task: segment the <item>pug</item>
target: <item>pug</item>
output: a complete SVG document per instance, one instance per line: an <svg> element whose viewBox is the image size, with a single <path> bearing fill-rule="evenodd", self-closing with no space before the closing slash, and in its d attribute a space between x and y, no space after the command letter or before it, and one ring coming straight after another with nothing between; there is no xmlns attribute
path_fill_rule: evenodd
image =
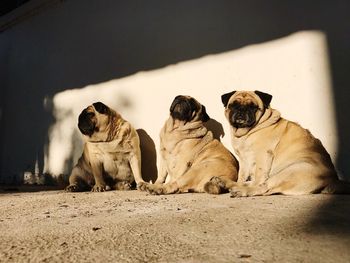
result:
<svg viewBox="0 0 350 263"><path fill-rule="evenodd" d="M170 107L170 115L160 132L160 161L159 176L154 184L146 183L142 183L141 189L147 191L152 194L168 194L188 192L205 192L213 194L219 194L228 191L226 186L237 180L237 176L238 164L235 158L218 140L213 138L213 134L204 125L210 118L207 113L205 107L192 97L179 95L175 98Z"/></svg>
<svg viewBox="0 0 350 263"><path fill-rule="evenodd" d="M79 116L78 121L78 127L85 140L83 153L75 167L73 169L69 178L69 184L66 188L66 191L71 192L90 190L96 192L101 192L107 189L124 190L129 190L134 182L139 185L143 180L141 174L141 160L140 143L138 135L135 129L115 111L104 104L100 102L96 102L84 109Z"/></svg>
<svg viewBox="0 0 350 263"><path fill-rule="evenodd" d="M280 112L270 107L272 95L259 91L235 91L222 95L222 102L225 108L225 115L230 125L232 146L239 160L240 168L237 183L231 185L230 193L234 197L278 194L293 195L299 195L317 193L349 193L349 183L338 180L337 174L329 154L320 141L308 131L295 122L289 121L281 117Z"/></svg>

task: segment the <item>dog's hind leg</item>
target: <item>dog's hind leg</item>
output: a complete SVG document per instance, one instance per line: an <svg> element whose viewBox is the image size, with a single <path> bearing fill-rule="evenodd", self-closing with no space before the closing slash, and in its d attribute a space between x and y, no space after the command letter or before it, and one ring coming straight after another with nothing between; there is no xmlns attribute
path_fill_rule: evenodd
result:
<svg viewBox="0 0 350 263"><path fill-rule="evenodd" d="M338 180L334 180L328 184L324 189L322 189L321 193L326 194L350 194L350 182Z"/></svg>
<svg viewBox="0 0 350 263"><path fill-rule="evenodd" d="M168 194L188 192L204 192L204 183L208 181L202 179L205 179L205 175L202 175L203 171L202 167L195 168L193 167L190 169L181 176L167 183L163 184L147 184L146 189L149 193L154 194Z"/></svg>
<svg viewBox="0 0 350 263"><path fill-rule="evenodd" d="M331 194L332 184L337 176L331 171L320 171L314 166L307 163L299 163L295 166L291 166L283 171L271 177L261 184L256 186L240 187L234 187L230 190L233 197L246 196L269 195L275 194L294 195L301 195L317 193L326 193L327 188ZM336 186L333 191L336 192L335 189L342 190Z"/></svg>
<svg viewBox="0 0 350 263"><path fill-rule="evenodd" d="M172 194L177 193L179 192L179 188L176 182L177 181L169 183L163 184L152 184L146 183L142 185L143 189L141 190L149 192L151 194L155 195Z"/></svg>
<svg viewBox="0 0 350 263"><path fill-rule="evenodd" d="M335 172L331 170L326 170L319 166L315 166L312 164L304 162L306 163L299 163L294 166L291 166L275 176L273 176L266 181L266 183L268 190L264 195L278 194L291 195L303 195L307 194L320 193L324 190L334 182L336 181L337 177Z"/></svg>
<svg viewBox="0 0 350 263"><path fill-rule="evenodd" d="M224 177L216 176L215 176L211 178L209 182L205 183L204 187L204 191L207 193L212 194L216 194L227 193L229 190L230 189L238 185L238 183L232 180L228 179Z"/></svg>
<svg viewBox="0 0 350 263"><path fill-rule="evenodd" d="M263 183L259 185L249 185L245 183L241 184L239 184L230 188L231 197L241 197L256 196L265 195L265 194L268 190L266 183Z"/></svg>
<svg viewBox="0 0 350 263"><path fill-rule="evenodd" d="M237 186L230 189L231 197L242 197L259 196L264 195L264 196L276 194L293 195L299 195L315 193L319 192L320 188L324 187L318 179L312 178L305 180L308 176L304 174L296 173L298 174L290 174L287 176L283 176L279 175L270 178L263 183L255 186Z"/></svg>

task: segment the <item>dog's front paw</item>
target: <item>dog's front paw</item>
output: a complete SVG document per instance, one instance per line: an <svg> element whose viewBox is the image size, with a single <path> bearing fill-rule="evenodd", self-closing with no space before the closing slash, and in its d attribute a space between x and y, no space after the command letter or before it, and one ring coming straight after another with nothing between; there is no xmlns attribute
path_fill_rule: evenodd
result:
<svg viewBox="0 0 350 263"><path fill-rule="evenodd" d="M93 192L102 192L106 191L106 185L102 184L95 184L91 190Z"/></svg>
<svg viewBox="0 0 350 263"><path fill-rule="evenodd" d="M165 194L164 188L160 185L148 184L150 183L148 183L145 188L146 188L145 190L149 193L153 195L160 195Z"/></svg>
<svg viewBox="0 0 350 263"><path fill-rule="evenodd" d="M142 181L142 182L137 183L137 189L141 191L147 191L147 185L149 185L149 183L147 182Z"/></svg>
<svg viewBox="0 0 350 263"><path fill-rule="evenodd" d="M232 197L246 197L248 196L246 191L243 189L238 187L234 187L230 189L231 198Z"/></svg>
<svg viewBox="0 0 350 263"><path fill-rule="evenodd" d="M65 188L66 193L67 192L77 192L82 190L78 187L78 185L76 184L71 184L69 185Z"/></svg>

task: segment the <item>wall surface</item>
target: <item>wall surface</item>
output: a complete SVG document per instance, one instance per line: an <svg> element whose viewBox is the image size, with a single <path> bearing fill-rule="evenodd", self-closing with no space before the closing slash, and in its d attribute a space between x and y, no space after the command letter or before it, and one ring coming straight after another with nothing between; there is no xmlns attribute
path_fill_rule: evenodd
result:
<svg viewBox="0 0 350 263"><path fill-rule="evenodd" d="M346 117L350 80L347 71L350 65L350 26L347 17L349 6L348 1L318 1L317 5L300 1L287 2L235 1L99 1L67 0L51 6L0 33L0 79L1 83L0 104L0 183L20 182L25 170L33 171L37 159L41 171L55 174L68 173L81 151L81 139L76 127L77 116L89 103L100 100L116 109L137 128L142 139L145 158L149 158L146 174L150 177L154 176L159 131L167 115L170 104L176 94L186 94L194 96L207 107L209 115L215 120L211 124L218 136L224 132L223 143L231 150L227 124L224 118L220 95L225 92L242 89L267 91L274 96L272 106L279 109L285 117L300 123L321 139L336 163L338 170L350 180L350 167L348 163L350 146L350 119ZM37 3L50 1L41 0L29 3L1 20L14 18Z"/></svg>

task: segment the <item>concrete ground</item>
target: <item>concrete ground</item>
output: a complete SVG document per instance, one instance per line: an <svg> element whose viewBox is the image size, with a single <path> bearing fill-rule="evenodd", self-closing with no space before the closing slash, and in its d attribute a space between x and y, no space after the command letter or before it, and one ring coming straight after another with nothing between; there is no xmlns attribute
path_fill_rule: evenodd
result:
<svg viewBox="0 0 350 263"><path fill-rule="evenodd" d="M205 194L185 194L162 196L154 196L134 190L125 192L115 191L100 193L67 193L60 191L23 192L1 190L0 195L0 262L318 262L350 262L350 196L313 195L292 197L288 196L278 196L230 199L229 194L217 196Z"/></svg>

